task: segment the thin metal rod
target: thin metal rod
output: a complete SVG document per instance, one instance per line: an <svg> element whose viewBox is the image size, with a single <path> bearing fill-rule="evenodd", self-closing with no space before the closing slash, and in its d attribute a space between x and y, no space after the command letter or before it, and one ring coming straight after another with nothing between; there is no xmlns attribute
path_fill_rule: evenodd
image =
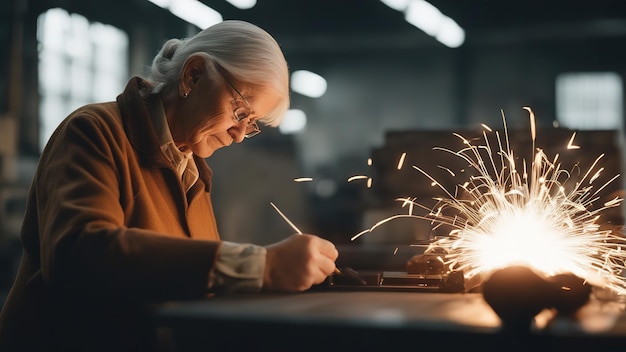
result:
<svg viewBox="0 0 626 352"><path fill-rule="evenodd" d="M278 208L274 203L270 202L271 205L278 213L292 228L295 231L299 234L302 234L302 231L299 230L297 226L286 217Z"/></svg>
<svg viewBox="0 0 626 352"><path fill-rule="evenodd" d="M297 226L286 217L287 216L283 214L273 202L270 202L270 204L276 211L292 228L295 231L299 234L302 234L302 231L299 230ZM341 274L341 271L337 268L335 268L334 271L335 274Z"/></svg>

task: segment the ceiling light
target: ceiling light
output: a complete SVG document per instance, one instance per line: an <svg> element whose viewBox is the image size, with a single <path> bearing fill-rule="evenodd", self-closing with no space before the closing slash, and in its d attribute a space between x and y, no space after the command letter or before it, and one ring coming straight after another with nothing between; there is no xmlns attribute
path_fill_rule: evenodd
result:
<svg viewBox="0 0 626 352"><path fill-rule="evenodd" d="M382 3L393 9L401 12L405 11L409 4L410 0L381 0Z"/></svg>
<svg viewBox="0 0 626 352"><path fill-rule="evenodd" d="M441 25L439 30L435 36L438 41L451 48L455 48L461 46L465 39L465 32L455 21L448 17L445 17L442 21Z"/></svg>
<svg viewBox="0 0 626 352"><path fill-rule="evenodd" d="M223 21L222 15L220 13L197 0L147 0L160 7L168 10L176 16L202 29L206 28Z"/></svg>
<svg viewBox="0 0 626 352"><path fill-rule="evenodd" d="M435 36L438 32L445 16L435 7L426 1L417 0L411 2L405 12L405 17L406 21L412 24L431 36Z"/></svg>
<svg viewBox="0 0 626 352"><path fill-rule="evenodd" d="M386 5L398 11L404 12L406 21L433 37L443 44L451 48L455 48L460 46L464 43L465 37L465 31L452 19L446 16L437 8L428 2L423 0L380 0Z"/></svg>
<svg viewBox="0 0 626 352"><path fill-rule="evenodd" d="M326 91L327 87L327 83L325 79L321 76L315 73L309 71L303 70L292 72L291 77L291 86L292 90L300 94L314 98L318 98L324 95Z"/></svg>
<svg viewBox="0 0 626 352"><path fill-rule="evenodd" d="M282 134L291 134L296 133L302 131L306 127L307 119L306 114L301 110L295 109L291 109L286 112L283 120L279 126L279 129Z"/></svg>
<svg viewBox="0 0 626 352"><path fill-rule="evenodd" d="M255 6L257 1L255 0L227 0L230 4L242 10L249 9Z"/></svg>

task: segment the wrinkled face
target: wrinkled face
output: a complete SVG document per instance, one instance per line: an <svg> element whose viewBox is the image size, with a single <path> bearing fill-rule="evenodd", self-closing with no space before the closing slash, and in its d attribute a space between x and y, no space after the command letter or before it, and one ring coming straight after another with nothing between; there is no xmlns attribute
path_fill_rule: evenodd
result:
<svg viewBox="0 0 626 352"><path fill-rule="evenodd" d="M183 99L170 123L172 134L177 147L184 151L191 149L196 156L203 158L209 157L218 149L229 145L234 142L239 143L243 141L247 132L249 132L249 125L268 114L280 102L280 97L274 90L261 86L251 86L234 88L237 83L232 81L232 87L222 76L218 79L209 77L205 72L199 77L187 98ZM233 112L242 106L250 108L250 115L237 123ZM240 97L236 90L244 96Z"/></svg>

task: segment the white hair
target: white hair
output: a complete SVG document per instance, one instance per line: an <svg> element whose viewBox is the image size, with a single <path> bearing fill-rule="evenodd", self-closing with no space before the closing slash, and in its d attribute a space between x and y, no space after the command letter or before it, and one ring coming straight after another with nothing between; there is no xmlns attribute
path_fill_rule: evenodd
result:
<svg viewBox="0 0 626 352"><path fill-rule="evenodd" d="M159 91L166 87L178 85L182 68L187 58L195 54L207 55L230 74L238 81L258 85L266 86L276 91L282 98L278 106L260 121L264 123L275 127L280 123L286 111L289 107L289 79L288 66L280 47L274 38L264 30L250 23L237 20L228 20L207 28L190 38L184 39L171 39L166 42L153 60L149 79L154 85L153 91Z"/></svg>

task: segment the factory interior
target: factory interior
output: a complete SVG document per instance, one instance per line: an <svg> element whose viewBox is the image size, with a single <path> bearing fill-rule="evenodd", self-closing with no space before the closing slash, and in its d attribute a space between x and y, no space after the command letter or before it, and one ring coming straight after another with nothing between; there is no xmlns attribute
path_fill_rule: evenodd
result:
<svg viewBox="0 0 626 352"><path fill-rule="evenodd" d="M412 197L431 205L444 188L452 192L463 179L449 171L462 169L463 160L435 148L462 149L459 134L479 141L486 132L506 129L518 156L531 159L536 147L542 148L550 159L559 153L565 169L583 171L601 155L604 181L623 172L626 58L626 2L618 0L532 0L515 2L488 0L430 0L422 10L454 26L444 34L441 26L409 21L410 1L374 0L260 0L242 1L243 5L225 0L185 0L211 7L223 20L238 19L254 23L273 35L283 50L291 73L311 73L322 80L322 90L308 95L292 84L290 113L295 123L277 128L264 127L260 136L218 151L206 161L214 172L212 198L222 239L266 245L291 235L293 231L269 204L275 204L303 231L319 235L344 248L399 248L430 239L437 231L429 221L404 217L375 227L379 220L408 211L397 198ZM7 0L0 3L0 40L4 49L0 58L0 293L9 290L21 252L19 233L28 189L42 149L57 124L75 108L88 103L114 100L131 76L143 76L153 57L167 38L189 38L201 30L202 23L176 13L174 0ZM622 178L616 178L600 196L604 202L624 188ZM535 116L536 142L531 139L531 115ZM617 223L622 220L621 208L611 218ZM440 181L441 189L418 168Z"/></svg>

